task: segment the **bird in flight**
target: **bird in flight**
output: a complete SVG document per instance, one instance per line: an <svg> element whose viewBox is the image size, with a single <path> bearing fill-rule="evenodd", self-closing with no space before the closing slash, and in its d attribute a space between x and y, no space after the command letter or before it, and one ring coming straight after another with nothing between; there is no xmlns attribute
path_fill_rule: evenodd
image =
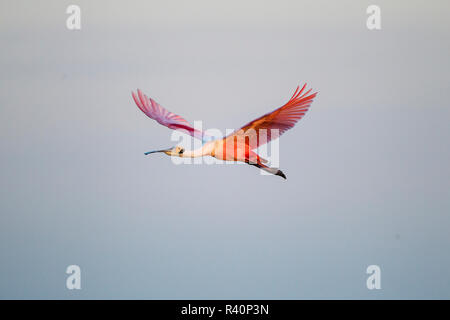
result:
<svg viewBox="0 0 450 320"><path fill-rule="evenodd" d="M243 162L255 166L272 174L280 176L286 180L285 174L278 168L273 168L266 165L268 161L259 156L254 150L268 142L277 138L293 126L306 114L318 92L310 94L311 89L305 91L306 85L305 83L302 88L298 87L288 102L284 105L248 123L241 128L222 138L216 139L195 128L187 122L184 118L169 111L160 106L156 101L148 97L138 89L136 94L132 91L132 96L136 104L142 112L162 125L174 130L182 130L195 138L202 140L202 147L194 150L185 150L181 145L166 149L146 152L145 155L161 152L171 156L189 158L211 156L221 160Z"/></svg>

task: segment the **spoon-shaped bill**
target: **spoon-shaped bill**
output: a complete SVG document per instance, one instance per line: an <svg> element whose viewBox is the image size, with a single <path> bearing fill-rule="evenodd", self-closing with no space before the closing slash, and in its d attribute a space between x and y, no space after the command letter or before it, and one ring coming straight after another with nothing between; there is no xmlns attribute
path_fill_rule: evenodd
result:
<svg viewBox="0 0 450 320"><path fill-rule="evenodd" d="M158 153L162 152L163 153L170 154L170 153L172 149L173 148L169 148L167 149L157 150L146 152L143 154L148 155L154 153Z"/></svg>

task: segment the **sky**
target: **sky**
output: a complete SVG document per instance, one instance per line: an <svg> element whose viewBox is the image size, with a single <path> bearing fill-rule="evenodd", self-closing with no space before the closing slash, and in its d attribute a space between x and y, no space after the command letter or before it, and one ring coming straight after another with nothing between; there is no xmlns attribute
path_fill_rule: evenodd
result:
<svg viewBox="0 0 450 320"><path fill-rule="evenodd" d="M446 299L450 299L450 156L449 141L450 61L449 1L126 1L0 1L0 155L0 299ZM287 102L297 85L305 83L319 93L306 116L279 139L280 165L288 180L260 174L256 168L244 165L174 165L166 155L143 156L144 151L172 146L171 131L148 118L135 106L130 92L139 88L166 108L192 121L203 121L204 128L235 129ZM374 4L381 8L381 30L367 30L367 6ZM81 270L81 290L67 290L67 266L78 265ZM366 268L375 264L381 269L381 290L368 290ZM66 28L68 5L81 7L81 31Z"/></svg>

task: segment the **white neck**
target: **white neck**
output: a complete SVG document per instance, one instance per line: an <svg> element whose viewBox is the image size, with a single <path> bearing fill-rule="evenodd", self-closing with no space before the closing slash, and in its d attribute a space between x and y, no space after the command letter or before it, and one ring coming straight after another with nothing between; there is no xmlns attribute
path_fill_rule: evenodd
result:
<svg viewBox="0 0 450 320"><path fill-rule="evenodd" d="M193 150L185 150L182 157L191 158L201 157L209 155L211 155L212 150L214 145L210 143L206 143L200 148Z"/></svg>

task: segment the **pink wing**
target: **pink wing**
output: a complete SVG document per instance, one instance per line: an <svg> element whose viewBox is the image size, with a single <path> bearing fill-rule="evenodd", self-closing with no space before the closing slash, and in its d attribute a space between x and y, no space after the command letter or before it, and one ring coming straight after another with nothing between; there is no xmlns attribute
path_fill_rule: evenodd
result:
<svg viewBox="0 0 450 320"><path fill-rule="evenodd" d="M305 92L304 91L306 83L301 89L298 87L289 101L285 105L250 122L238 130L224 138L228 140L239 138L239 137L247 140L251 150L256 148L275 139L291 128L305 115L312 103L317 93L315 93L308 95L311 91L311 89ZM275 129L278 130L278 134L272 133L271 129ZM264 138L259 135L263 132Z"/></svg>
<svg viewBox="0 0 450 320"><path fill-rule="evenodd" d="M190 135L201 140L204 139L204 135L202 131L193 128L193 126L187 122L184 118L169 111L160 106L156 101L151 98L149 98L138 89L137 92L137 96L133 91L132 94L133 98L136 104L140 109L143 112L149 117L155 120L162 125L174 130L178 130L178 129L187 131Z"/></svg>

